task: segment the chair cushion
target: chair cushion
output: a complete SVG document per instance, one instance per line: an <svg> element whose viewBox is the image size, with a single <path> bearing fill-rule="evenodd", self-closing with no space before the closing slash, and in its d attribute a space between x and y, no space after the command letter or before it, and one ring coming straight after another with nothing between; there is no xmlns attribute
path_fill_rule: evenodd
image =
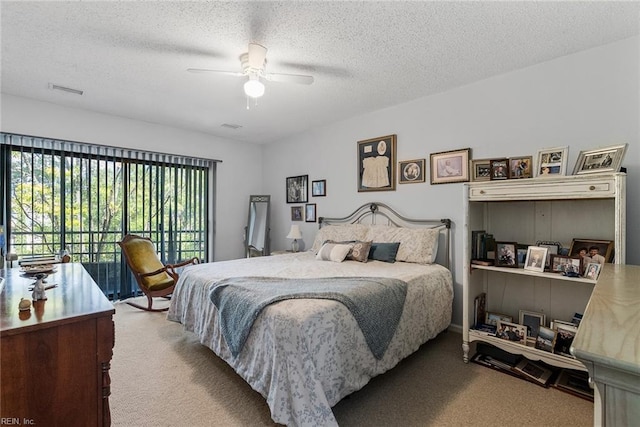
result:
<svg viewBox="0 0 640 427"><path fill-rule="evenodd" d="M152 242L146 239L134 239L127 242L127 250L130 262L133 270L140 274L150 273L162 269L164 266L158 257ZM149 289L153 291L159 291L168 288L174 284L174 279L164 271L155 275L141 278L142 284Z"/></svg>

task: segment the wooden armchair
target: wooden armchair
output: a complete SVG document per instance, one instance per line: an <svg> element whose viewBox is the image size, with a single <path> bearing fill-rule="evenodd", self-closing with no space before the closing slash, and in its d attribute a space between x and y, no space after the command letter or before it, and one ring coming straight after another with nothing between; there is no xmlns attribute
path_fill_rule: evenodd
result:
<svg viewBox="0 0 640 427"><path fill-rule="evenodd" d="M168 298L173 291L178 279L178 274L175 270L176 268L192 264L199 264L198 258L195 258L175 264L163 264L158 256L152 241L148 238L132 234L128 234L118 243L121 248L127 263L137 282L139 287L146 296L148 300L148 306L146 307L127 301L129 305L148 311L163 311L168 310L168 307L161 309L152 309L153 297L159 297Z"/></svg>

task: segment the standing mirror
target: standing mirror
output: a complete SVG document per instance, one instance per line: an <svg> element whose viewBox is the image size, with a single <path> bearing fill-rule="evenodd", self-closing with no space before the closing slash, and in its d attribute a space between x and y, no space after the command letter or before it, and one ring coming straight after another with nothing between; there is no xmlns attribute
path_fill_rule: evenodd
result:
<svg viewBox="0 0 640 427"><path fill-rule="evenodd" d="M270 195L250 195L248 218L248 222L245 228L245 253L246 257L263 256L270 255L270 227L269 223L270 219Z"/></svg>

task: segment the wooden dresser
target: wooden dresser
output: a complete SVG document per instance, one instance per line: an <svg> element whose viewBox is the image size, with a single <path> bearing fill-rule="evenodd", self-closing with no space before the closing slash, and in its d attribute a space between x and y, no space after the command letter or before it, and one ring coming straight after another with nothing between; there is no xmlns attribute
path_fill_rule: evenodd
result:
<svg viewBox="0 0 640 427"><path fill-rule="evenodd" d="M640 266L605 264L589 301L579 328L572 345L571 351L588 369L590 376L596 387L596 395L594 421L594 426L638 426L640 421Z"/></svg>
<svg viewBox="0 0 640 427"><path fill-rule="evenodd" d="M20 312L18 306L21 298L32 299L29 287L35 280L22 276L18 268L0 270L0 312L0 416L4 424L55 426L109 426L111 422L109 406L110 384L109 370L114 340L113 306L104 295L81 264L56 264L56 271L46 279L47 285L58 284L55 288L46 291L47 300L35 302L30 311Z"/></svg>

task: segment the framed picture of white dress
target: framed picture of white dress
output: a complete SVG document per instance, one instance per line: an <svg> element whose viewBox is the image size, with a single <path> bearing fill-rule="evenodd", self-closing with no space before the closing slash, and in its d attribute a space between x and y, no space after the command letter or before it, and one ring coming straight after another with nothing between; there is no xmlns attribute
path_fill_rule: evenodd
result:
<svg viewBox="0 0 640 427"><path fill-rule="evenodd" d="M358 173L358 192L375 191L388 191L396 189L396 134L366 140L358 141L358 163L357 167Z"/></svg>

